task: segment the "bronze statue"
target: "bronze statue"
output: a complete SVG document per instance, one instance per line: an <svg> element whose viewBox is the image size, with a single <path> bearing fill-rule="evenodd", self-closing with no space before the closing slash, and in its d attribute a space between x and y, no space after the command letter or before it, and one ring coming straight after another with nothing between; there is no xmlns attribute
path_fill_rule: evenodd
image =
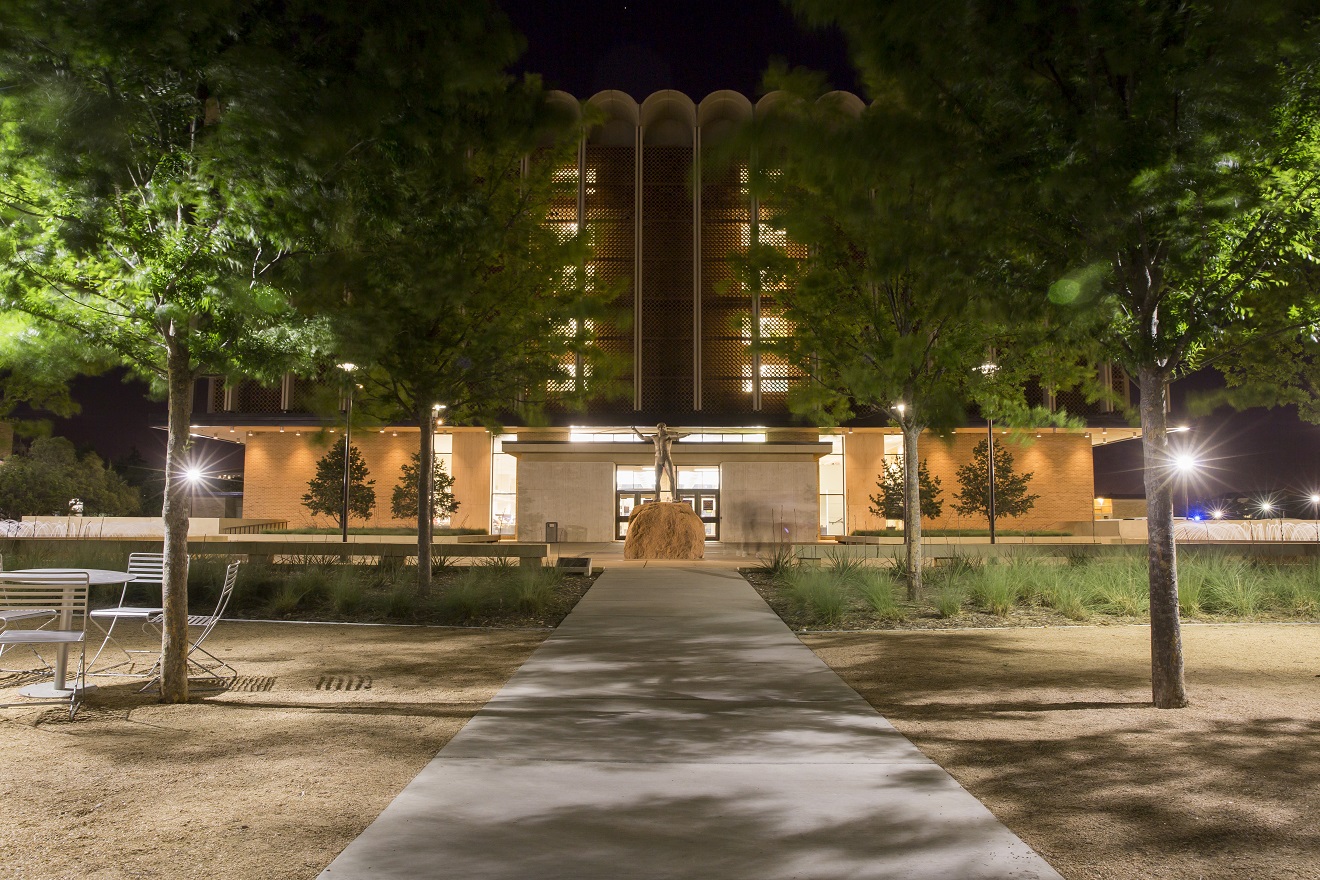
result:
<svg viewBox="0 0 1320 880"><path fill-rule="evenodd" d="M655 489L657 500L662 500L662 475L667 475L669 479L669 493L671 501L677 490L676 470L671 454L673 442L690 435L669 430L664 423L659 423L654 434L648 435L641 432L634 426L632 430L640 439L654 443L655 450Z"/></svg>

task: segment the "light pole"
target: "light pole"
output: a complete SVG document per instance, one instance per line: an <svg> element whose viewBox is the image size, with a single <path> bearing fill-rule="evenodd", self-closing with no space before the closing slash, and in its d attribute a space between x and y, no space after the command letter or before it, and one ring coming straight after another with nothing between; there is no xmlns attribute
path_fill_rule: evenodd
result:
<svg viewBox="0 0 1320 880"><path fill-rule="evenodd" d="M189 489L188 504L188 513L190 517L194 515L195 501L198 487L204 482L205 475L201 467L191 464L186 467L184 473L184 479Z"/></svg>
<svg viewBox="0 0 1320 880"><path fill-rule="evenodd" d="M1317 544L1320 544L1320 493L1313 492L1309 498L1313 508L1313 523L1316 533Z"/></svg>
<svg viewBox="0 0 1320 880"><path fill-rule="evenodd" d="M988 418L987 423L988 498L989 542L993 544L997 543L996 530L995 475L994 445L993 420Z"/></svg>
<svg viewBox="0 0 1320 880"><path fill-rule="evenodd" d="M1188 498L1188 484L1198 465L1197 461L1191 453L1182 453L1176 456L1174 463L1181 476L1184 506L1184 519L1190 519L1190 512Z"/></svg>
<svg viewBox="0 0 1320 880"><path fill-rule="evenodd" d="M987 416L987 452L988 474L988 488L987 509L989 524L989 542L994 545L997 541L996 532L995 474L993 419ZM984 376L992 376L996 373L998 368L993 359L993 350L990 359L974 370L980 373Z"/></svg>
<svg viewBox="0 0 1320 880"><path fill-rule="evenodd" d="M354 385L351 375L357 366L349 361L337 366L346 373L347 380L346 424L345 429L343 479L341 513L341 534L342 542L347 543L348 539L348 523L351 487L351 427Z"/></svg>

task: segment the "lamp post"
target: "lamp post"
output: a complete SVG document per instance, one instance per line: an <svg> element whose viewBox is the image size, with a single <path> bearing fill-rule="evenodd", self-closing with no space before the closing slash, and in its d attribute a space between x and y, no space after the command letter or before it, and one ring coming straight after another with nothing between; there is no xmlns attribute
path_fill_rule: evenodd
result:
<svg viewBox="0 0 1320 880"><path fill-rule="evenodd" d="M997 544L996 527L995 475L993 419L987 416L987 458L988 488L987 509L989 524L989 543ZM974 369L984 376L993 376L997 371L997 365L992 359Z"/></svg>
<svg viewBox="0 0 1320 880"><path fill-rule="evenodd" d="M1313 492L1309 498L1311 504L1313 508L1313 523L1316 533L1317 544L1320 544L1320 493Z"/></svg>
<svg viewBox="0 0 1320 880"><path fill-rule="evenodd" d="M357 366L349 361L338 365L340 369L344 371L347 377L346 421L345 429L343 477L341 513L341 541L346 544L348 540L348 523L351 487L351 427L354 385L351 375Z"/></svg>
<svg viewBox="0 0 1320 880"><path fill-rule="evenodd" d="M1194 456L1188 453L1182 453L1176 456L1174 463L1181 476L1184 506L1184 519L1190 519L1190 511L1188 497L1188 484L1198 465L1197 461Z"/></svg>
<svg viewBox="0 0 1320 880"><path fill-rule="evenodd" d="M989 523L989 542L995 545L997 541L996 530L995 468L994 448L993 419L987 419L987 443L988 483L988 502L987 506Z"/></svg>
<svg viewBox="0 0 1320 880"><path fill-rule="evenodd" d="M194 515L195 501L197 490L205 478L202 468L194 464L191 464L186 467L183 475L189 491L188 498L188 513L190 517Z"/></svg>

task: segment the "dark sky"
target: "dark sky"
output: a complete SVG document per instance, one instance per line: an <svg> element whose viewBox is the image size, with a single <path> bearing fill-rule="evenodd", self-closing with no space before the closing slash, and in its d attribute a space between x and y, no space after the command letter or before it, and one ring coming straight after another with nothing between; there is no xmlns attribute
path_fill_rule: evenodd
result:
<svg viewBox="0 0 1320 880"><path fill-rule="evenodd" d="M719 89L739 90L754 100L761 94L761 81L772 57L789 64L824 71L835 88L855 90L855 80L847 60L843 38L836 32L809 31L797 25L791 12L777 0L746 0L742 2L695 2L691 0L642 0L638 2L549 2L533 0L512 0L503 4L516 29L526 37L528 44L520 69L541 73L548 87L562 89L584 99L603 89L619 89L640 101L655 90L673 88L684 92L696 101Z"/></svg>
<svg viewBox="0 0 1320 880"><path fill-rule="evenodd" d="M789 10L774 0L746 0L742 2L691 2L687 0L631 0L627 2L547 2L543 0L508 0L504 5L516 29L526 36L528 48L517 69L541 73L548 87L562 89L583 99L602 89L621 89L639 100L661 88L678 88L697 101L717 89L737 89L755 100L762 90L762 78L772 58L826 72L833 87L857 90L841 36L834 32L810 32L798 26ZM1199 487L1205 495L1227 490L1242 492L1309 492L1320 485L1320 428L1302 424L1291 411L1251 411L1197 420L1187 437L1213 467ZM164 405L147 401L141 383L125 386L118 375L80 380L76 390L85 410L80 418L57 424L56 431L113 459L122 457L135 445L151 461L163 461L164 433L148 426L164 422ZM1140 442L1128 442L1096 450L1097 494L1141 495Z"/></svg>

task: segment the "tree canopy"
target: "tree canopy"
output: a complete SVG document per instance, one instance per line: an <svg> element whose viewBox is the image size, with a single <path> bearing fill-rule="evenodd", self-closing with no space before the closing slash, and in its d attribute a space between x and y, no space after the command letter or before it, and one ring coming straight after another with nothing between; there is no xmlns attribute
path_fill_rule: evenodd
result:
<svg viewBox="0 0 1320 880"><path fill-rule="evenodd" d="M1029 492L1029 485L1034 475L1030 473L1017 473L1015 465L1015 458L1005 443L999 442L994 448L994 521L993 525L1001 519L1021 516L1031 510L1040 496ZM990 459L987 440L980 440L973 451L972 460L957 469L959 487L954 508L963 515L980 515L990 519Z"/></svg>
<svg viewBox="0 0 1320 880"><path fill-rule="evenodd" d="M26 452L17 452L0 463L0 519L20 519L26 515L64 516L73 513L71 502L76 498L81 504L81 512L88 516L131 516L139 512L140 493L92 452L78 456L71 441L61 437L36 438Z"/></svg>
<svg viewBox="0 0 1320 880"><path fill-rule="evenodd" d="M818 77L779 73L772 82L784 89L750 133L756 163L749 177L765 214L741 273L746 284L769 300L762 310L784 320L761 322L782 332L760 335L756 345L797 365L808 378L789 399L796 411L828 423L858 415L883 414L903 429L906 498L921 498L919 438L923 430L961 424L975 402L987 415L1023 424L1054 423L1054 414L1028 406L1023 390L1029 377L1060 387L1076 385L1088 375L1083 344L1061 345L1061 338L1076 331L1049 304L1023 309L1024 291L1036 268L1025 248L994 254L993 245L1006 239L980 189L968 185L964 159L954 142L941 147L942 131L896 102L878 100L864 109L825 89ZM909 594L914 598L922 582L920 504L905 506L904 536L908 557ZM1067 359L1053 355L1062 346L1072 353ZM993 373L983 368L997 352Z"/></svg>
<svg viewBox="0 0 1320 880"><path fill-rule="evenodd" d="M1040 307L1055 303L1088 323L1098 317L1094 337L1139 382L1149 521L1154 702L1161 707L1185 706L1172 522L1171 468L1165 416L1166 384L1192 370L1254 350L1265 340L1281 339L1310 350L1318 323L1312 261L1320 180L1316 133L1316 10L1302 0L1174 0L1046 5L1022 0L991 4L942 0L917 5L883 0L793 0L808 19L840 25L869 91L897 101L910 113L941 128L962 150L1009 237L1010 248L1035 253L1049 282L1033 292Z"/></svg>
<svg viewBox="0 0 1320 880"><path fill-rule="evenodd" d="M302 503L312 514L330 516L341 529L346 525L343 520L344 458L344 443L334 443L322 458L318 460L314 475L308 484L308 491L302 496ZM376 504L375 481L369 478L370 472L358 447L352 446L349 451L349 483L348 516L366 520L371 517Z"/></svg>

